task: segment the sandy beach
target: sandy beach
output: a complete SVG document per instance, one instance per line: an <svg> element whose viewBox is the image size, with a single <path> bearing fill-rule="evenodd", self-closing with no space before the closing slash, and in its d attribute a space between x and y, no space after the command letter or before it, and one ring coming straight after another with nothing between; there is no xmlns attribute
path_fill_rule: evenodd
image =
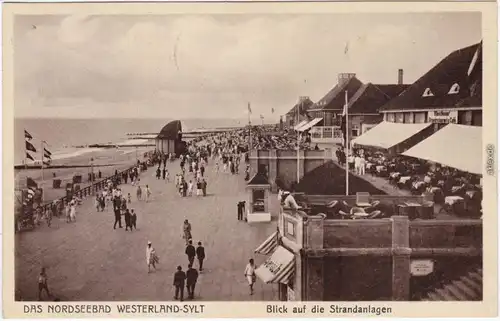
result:
<svg viewBox="0 0 500 321"><path fill-rule="evenodd" d="M54 159L53 165L80 166L88 166L86 167L62 168L44 168L42 180L42 171L39 169L15 170L15 179L16 189L22 188L26 188L26 178L31 177L39 186L44 188L44 201L48 202L64 196L66 183L71 183L73 175L82 175L82 182L80 185L82 188L88 185L88 173L91 173L90 159L93 158L94 172L97 179L97 174L100 170L103 178L112 175L116 170L121 171L133 165L138 158L141 161L145 152L155 149L151 147L137 148L137 159L136 157L136 148L132 148L109 149L94 149L85 153L75 154L74 157ZM53 179L62 179L61 188L57 189L52 188L52 183Z"/></svg>

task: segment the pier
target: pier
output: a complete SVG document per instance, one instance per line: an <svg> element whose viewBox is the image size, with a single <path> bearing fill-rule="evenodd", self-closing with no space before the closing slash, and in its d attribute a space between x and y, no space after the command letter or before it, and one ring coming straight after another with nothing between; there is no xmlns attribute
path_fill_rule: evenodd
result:
<svg viewBox="0 0 500 321"><path fill-rule="evenodd" d="M114 217L112 205L103 212L96 212L93 197L87 197L77 209L76 223L66 223L65 218L54 218L50 228L44 223L33 231L16 234L16 295L24 300L36 300L38 291L36 280L41 267L46 267L51 291L59 300L82 301L172 301L174 293L172 283L176 265L181 265L186 271L188 262L185 252L185 244L181 236L181 225L185 218L192 223L193 244L202 241L207 255L204 264L204 271L200 274L195 292L195 301L249 301L278 300L278 287L257 282L254 295L250 296L248 286L243 273L249 258L254 258L258 266L266 257L253 253L254 249L276 229L276 223L253 225L237 220L236 203L246 198L243 174L215 173L210 159L206 173L208 196L180 198L173 181L179 169L179 160L166 164L170 174L170 182L155 179L154 175L156 168L152 167L140 175L141 186L149 185L153 196L148 203L136 199L135 187L128 184L120 185L124 195L131 193L133 202L128 206L138 213L137 229L132 232L117 228L113 230ZM148 275L145 257L147 241L152 242L160 259L158 270Z"/></svg>

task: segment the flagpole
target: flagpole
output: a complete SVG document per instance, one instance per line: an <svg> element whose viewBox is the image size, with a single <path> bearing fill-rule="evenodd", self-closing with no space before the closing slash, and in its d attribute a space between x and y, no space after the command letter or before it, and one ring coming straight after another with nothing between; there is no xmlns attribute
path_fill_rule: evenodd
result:
<svg viewBox="0 0 500 321"><path fill-rule="evenodd" d="M247 109L248 115L249 133L249 152L248 150L249 154L252 149L252 142L251 125L251 120L250 115L251 113L250 102L248 102L248 107Z"/></svg>
<svg viewBox="0 0 500 321"><path fill-rule="evenodd" d="M349 123L348 114L349 116L348 109L348 92L346 89L345 94L345 118L346 116L345 124L346 128L345 129L345 135L346 165L346 181L345 186L346 184L346 196L350 195L349 194L349 161L348 163L349 157Z"/></svg>
<svg viewBox="0 0 500 321"><path fill-rule="evenodd" d="M297 128L297 182L298 184L300 181L300 133L298 130L300 128ZM296 127L299 123L299 117L303 104L303 100L300 98L299 97L300 101L297 109L297 122Z"/></svg>
<svg viewBox="0 0 500 321"><path fill-rule="evenodd" d="M26 141L26 129L24 129L24 133L25 137L24 139L25 143L24 145L25 147L24 160L25 170L27 170L27 156Z"/></svg>
<svg viewBox="0 0 500 321"><path fill-rule="evenodd" d="M43 189L44 181L44 142L42 139L41 144L41 156L42 154L41 161L41 181L40 183L42 191L42 204L44 201L44 193Z"/></svg>

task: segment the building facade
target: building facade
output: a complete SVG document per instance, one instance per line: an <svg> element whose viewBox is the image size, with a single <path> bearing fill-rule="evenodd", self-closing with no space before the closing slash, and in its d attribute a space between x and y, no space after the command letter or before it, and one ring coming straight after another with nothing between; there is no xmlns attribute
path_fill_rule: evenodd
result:
<svg viewBox="0 0 500 321"><path fill-rule="evenodd" d="M373 301L466 300L482 300L482 220L410 220L403 212L388 219L342 220L329 220L324 214L311 215L306 212L282 208L280 213L276 232L254 251L269 258L255 272L264 283L275 284L279 287L280 300L287 301ZM333 201L356 202L356 196L307 196L309 206L326 204ZM422 196L393 197L394 196L371 196L371 200L386 202L423 202Z"/></svg>
<svg viewBox="0 0 500 321"><path fill-rule="evenodd" d="M473 126L482 126L482 42L468 47L457 50L451 53L420 78L399 96L389 102L380 109L385 121L403 123L433 123L436 130L449 123Z"/></svg>

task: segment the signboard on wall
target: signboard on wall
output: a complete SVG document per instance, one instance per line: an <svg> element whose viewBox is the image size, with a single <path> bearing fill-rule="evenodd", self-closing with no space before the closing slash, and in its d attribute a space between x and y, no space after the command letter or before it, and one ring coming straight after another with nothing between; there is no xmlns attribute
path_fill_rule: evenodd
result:
<svg viewBox="0 0 500 321"><path fill-rule="evenodd" d="M455 124L458 123L458 111L444 110L438 110L434 111L429 111L428 114L428 121L432 123L445 123L443 124L451 123Z"/></svg>
<svg viewBox="0 0 500 321"><path fill-rule="evenodd" d="M434 270L434 261L432 260L412 260L410 263L410 271L412 276L425 276L431 274Z"/></svg>

